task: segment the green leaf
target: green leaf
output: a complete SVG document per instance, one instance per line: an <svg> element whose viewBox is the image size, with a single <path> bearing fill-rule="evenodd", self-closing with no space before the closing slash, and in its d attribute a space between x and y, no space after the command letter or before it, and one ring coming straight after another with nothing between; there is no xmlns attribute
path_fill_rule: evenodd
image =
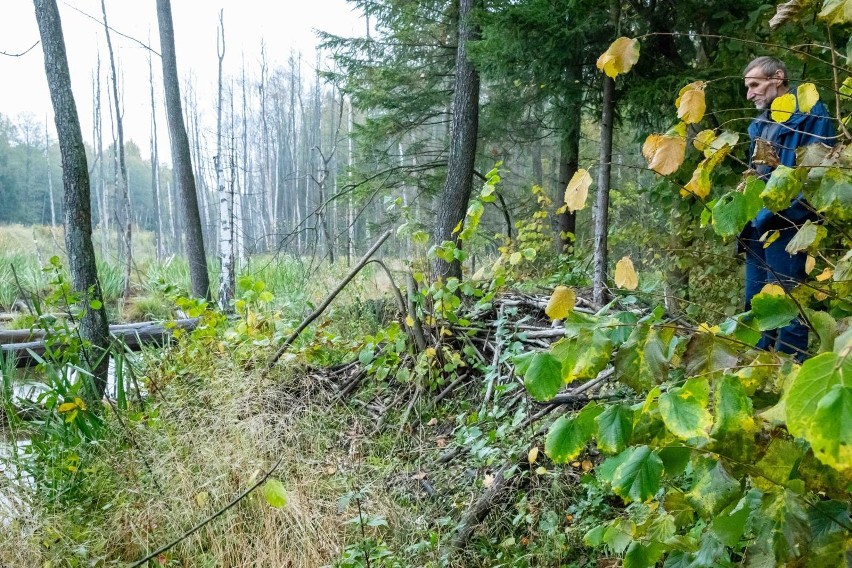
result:
<svg viewBox="0 0 852 568"><path fill-rule="evenodd" d="M263 489L263 494L270 506L277 508L282 508L286 506L287 502L287 494L284 485L278 480L274 478L270 478L265 483Z"/></svg>
<svg viewBox="0 0 852 568"><path fill-rule="evenodd" d="M603 542L604 535L607 528L606 525L599 524L587 532L583 537L583 543L587 546L594 548L600 546Z"/></svg>
<svg viewBox="0 0 852 568"><path fill-rule="evenodd" d="M822 239L827 236L828 232L824 226L815 224L808 220L798 231L785 248L788 253L792 255L802 251L808 250L815 251Z"/></svg>
<svg viewBox="0 0 852 568"><path fill-rule="evenodd" d="M765 187L764 182L756 177L749 177L747 181L743 192L733 191L725 195L716 202L712 210L713 218L712 222L715 232L719 235L725 237L738 235L746 224L755 217L763 205L760 194Z"/></svg>
<svg viewBox="0 0 852 568"><path fill-rule="evenodd" d="M524 375L524 386L531 396L537 401L547 401L554 397L562 386L562 363L548 352L537 352L533 357Z"/></svg>
<svg viewBox="0 0 852 568"><path fill-rule="evenodd" d="M750 346L754 346L761 339L762 334L755 326L751 312L746 312L731 317L720 324L720 330L725 336L733 338Z"/></svg>
<svg viewBox="0 0 852 568"><path fill-rule="evenodd" d="M622 451L629 441L633 426L633 411L625 405L610 405L594 419L597 425L597 444L600 449L609 453L617 453Z"/></svg>
<svg viewBox="0 0 852 568"><path fill-rule="evenodd" d="M563 416L556 420L550 428L545 441L545 453L556 463L566 463L576 458L585 447L594 434L595 419L602 411L601 407L593 402L584 407L574 418L568 418Z"/></svg>
<svg viewBox="0 0 852 568"><path fill-rule="evenodd" d="M760 517L763 522L757 541L769 544L775 557L776 565L782 565L788 560L799 556L802 550L806 548L806 542L810 535L807 515L800 497L788 489L782 489L766 495Z"/></svg>
<svg viewBox="0 0 852 568"><path fill-rule="evenodd" d="M820 341L819 353L832 351L837 333L837 323L833 317L827 312L807 309L806 313L808 320L813 327Z"/></svg>
<svg viewBox="0 0 852 568"><path fill-rule="evenodd" d="M780 486L786 486L797 469L799 463L804 455L804 451L794 442L790 440L777 438L771 441L765 453L755 466L755 475L752 475L752 481L756 487L764 491L771 491Z"/></svg>
<svg viewBox="0 0 852 568"><path fill-rule="evenodd" d="M842 415L848 409L846 392L836 392L829 398L823 400L835 386L852 387L852 357L843 357L834 352L820 354L805 361L792 381L785 395L786 420L788 429L791 434L809 441L813 447L815 439L817 444L814 450L820 460L827 459L832 463L824 462L830 465L835 461L834 456L838 455L831 449L843 439L848 439L846 433L836 425L821 424L817 422L817 415L826 416L830 410L842 413L830 418L829 422L835 422L847 429L849 417Z"/></svg>
<svg viewBox="0 0 852 568"><path fill-rule="evenodd" d="M736 366L738 362L734 344L726 339L707 332L696 332L689 340L684 356L685 371L687 376L706 375L717 374Z"/></svg>
<svg viewBox="0 0 852 568"><path fill-rule="evenodd" d="M638 326L634 329L629 338L616 353L614 362L615 376L617 380L629 386L637 392L643 392L668 379L669 364L668 349L674 332L673 328L662 328L658 330L645 323Z"/></svg>
<svg viewBox="0 0 852 568"><path fill-rule="evenodd" d="M685 470L689 462L693 450L689 447L670 446L659 449L658 454L663 462L665 474L670 477L675 477Z"/></svg>
<svg viewBox="0 0 852 568"><path fill-rule="evenodd" d="M621 554L627 547L632 542L636 527L634 522L628 519L617 518L610 522L606 527L603 537L603 543L616 554Z"/></svg>
<svg viewBox="0 0 852 568"><path fill-rule="evenodd" d="M89 302L89 307L94 310L100 310L103 306L102 302L100 300L94 299Z"/></svg>
<svg viewBox="0 0 852 568"><path fill-rule="evenodd" d="M840 471L847 471L852 468L852 387L837 385L833 386L819 401L811 430L810 443L817 458L823 463Z"/></svg>
<svg viewBox="0 0 852 568"><path fill-rule="evenodd" d="M514 365L516 374L520 376L524 376L529 368L534 357L540 351L527 351L512 357L512 362Z"/></svg>
<svg viewBox="0 0 852 568"><path fill-rule="evenodd" d="M807 173L805 171L783 165L779 165L773 171L767 183L765 188L760 195L763 200L764 205L773 212L777 212L790 206L791 201L795 198L802 189L803 176Z"/></svg>
<svg viewBox="0 0 852 568"><path fill-rule="evenodd" d="M622 464L628 459L632 452L632 448L628 448L616 456L612 456L604 460L596 469L597 478L604 483L612 485L615 473Z"/></svg>
<svg viewBox="0 0 852 568"><path fill-rule="evenodd" d="M833 220L843 222L852 220L852 186L849 179L849 173L839 168L827 168L817 189L808 192L808 201L817 211L826 215Z"/></svg>
<svg viewBox="0 0 852 568"><path fill-rule="evenodd" d="M841 532L845 533L844 527L848 525L849 521L849 503L835 500L830 500L826 501L818 501L808 508L809 522L811 533L811 538L816 541L822 539L831 534Z"/></svg>
<svg viewBox="0 0 852 568"><path fill-rule="evenodd" d="M657 561L662 555L663 550L659 544L644 545L637 541L633 541L628 548L622 564L623 568L651 568L655 566Z"/></svg>
<svg viewBox="0 0 852 568"><path fill-rule="evenodd" d="M660 482L663 470L663 464L658 455L650 450L647 445L626 450L629 454L613 475L612 485L614 492L626 501L630 500L644 502L652 498L660 488Z"/></svg>
<svg viewBox="0 0 852 568"><path fill-rule="evenodd" d="M707 458L696 466L695 482L686 495L690 503L702 518L710 520L734 500L740 496L741 490L740 483L729 474L721 463Z"/></svg>
<svg viewBox="0 0 852 568"><path fill-rule="evenodd" d="M751 303L751 310L754 317L757 328L763 331L775 329L786 326L788 324L800 314L794 301L786 294L776 294L769 292L762 292L753 297Z"/></svg>
<svg viewBox="0 0 852 568"><path fill-rule="evenodd" d="M751 399L747 396L740 380L736 376L726 375L717 381L714 399L714 423L710 434L715 437L737 432L752 433L757 429L753 416L753 407Z"/></svg>
<svg viewBox="0 0 852 568"><path fill-rule="evenodd" d="M612 342L609 337L604 331L597 329L581 329L576 339L568 340L572 347L569 351L559 351L554 348L554 355L562 359L562 379L565 384L578 380L595 378L609 363L612 353ZM557 353L566 353L563 359Z"/></svg>
<svg viewBox="0 0 852 568"><path fill-rule="evenodd" d="M707 438L707 432L712 424L712 417L707 408L709 397L709 385L707 381L702 379L689 379L682 388L675 388L660 396L659 405L661 416L668 430L680 439Z"/></svg>
<svg viewBox="0 0 852 568"><path fill-rule="evenodd" d="M712 519L711 529L716 537L724 545L732 548L737 547L744 535L747 522L752 514L760 505L761 493L756 490L750 490L737 502L732 503Z"/></svg>

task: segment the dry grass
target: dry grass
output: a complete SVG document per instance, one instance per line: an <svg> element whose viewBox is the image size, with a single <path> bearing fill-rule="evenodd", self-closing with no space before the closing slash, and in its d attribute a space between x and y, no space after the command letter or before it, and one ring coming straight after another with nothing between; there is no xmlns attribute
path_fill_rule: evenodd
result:
<svg viewBox="0 0 852 568"><path fill-rule="evenodd" d="M136 560L180 535L227 504L248 487L283 455L282 463L273 475L287 487L288 503L282 510L269 506L259 489L164 555L170 565L231 567L252 566L314 568L333 563L351 538L356 538L356 527L343 524L354 512L338 510L338 499L359 484L370 483L373 473L362 469L361 433L369 429L366 421L332 405L331 390L296 371L266 378L256 372L246 374L233 368L226 357L211 357L205 375L176 380L158 396L159 419L145 428L134 428L134 447L105 449L102 466L120 490L96 525L81 531L73 513L44 503L38 515L0 536L0 566L39 566L48 561L61 564L61 558L78 557L80 561L100 557L110 565ZM402 528L411 522L387 494L382 483L376 483L365 508L388 519L392 526ZM55 543L49 548L42 546L46 539Z"/></svg>

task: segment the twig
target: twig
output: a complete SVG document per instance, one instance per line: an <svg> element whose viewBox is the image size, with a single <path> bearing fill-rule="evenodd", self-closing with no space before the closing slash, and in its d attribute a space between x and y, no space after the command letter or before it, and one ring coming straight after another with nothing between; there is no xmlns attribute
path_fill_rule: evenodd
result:
<svg viewBox="0 0 852 568"><path fill-rule="evenodd" d="M130 568L135 568L142 565L149 560L170 549L202 528L210 522L223 514L242 500L267 480L283 461L285 455L282 455L274 465L256 482L224 507L208 517L196 525L179 537L166 545L156 550L140 560L132 564Z"/></svg>
<svg viewBox="0 0 852 568"><path fill-rule="evenodd" d="M323 313L334 299L368 262L370 258L393 232L392 230L387 230L367 252L361 260L349 273L338 286L335 290L333 290L318 308L304 320L290 336L285 341L275 354L269 360L266 367L267 371L271 368L307 326Z"/></svg>
<svg viewBox="0 0 852 568"><path fill-rule="evenodd" d="M454 391L468 376L468 374L464 373L451 383L435 397L434 402L436 405Z"/></svg>
<svg viewBox="0 0 852 568"><path fill-rule="evenodd" d="M0 51L0 55L2 55L12 57L20 57L24 55L36 47L40 42L41 41L36 41L34 44L24 51L19 53L9 53L4 51Z"/></svg>

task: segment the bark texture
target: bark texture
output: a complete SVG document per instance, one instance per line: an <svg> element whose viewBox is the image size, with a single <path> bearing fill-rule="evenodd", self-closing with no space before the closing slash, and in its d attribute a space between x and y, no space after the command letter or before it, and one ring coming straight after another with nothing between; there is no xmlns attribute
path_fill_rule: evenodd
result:
<svg viewBox="0 0 852 568"><path fill-rule="evenodd" d="M459 0L459 24L455 87L453 97L453 113L447 176L437 217L435 240L436 244L452 240L458 247L462 246L453 231L465 216L472 188L478 129L479 113L480 78L473 64L468 57L466 43L478 39L479 33L471 17L480 0ZM451 262L436 258L433 268L433 278L461 277L461 263L457 260Z"/></svg>
<svg viewBox="0 0 852 568"><path fill-rule="evenodd" d="M157 14L161 48L166 111L173 163L174 175L178 188L182 212L186 251L189 263L192 292L195 296L210 299L210 289L195 180L192 168L189 142L183 117L177 68L173 26L170 0L157 0Z"/></svg>
<svg viewBox="0 0 852 568"><path fill-rule="evenodd" d="M109 344L109 329L97 273L93 243L88 166L75 101L73 95L60 17L55 0L33 0L44 54L45 69L54 112L60 150L63 174L65 241L72 285L84 310L79 329L82 338L92 345L86 353L87 362L95 377L96 394L99 398L106 389L108 360L105 355ZM100 303L100 309L94 309L90 306L96 301Z"/></svg>

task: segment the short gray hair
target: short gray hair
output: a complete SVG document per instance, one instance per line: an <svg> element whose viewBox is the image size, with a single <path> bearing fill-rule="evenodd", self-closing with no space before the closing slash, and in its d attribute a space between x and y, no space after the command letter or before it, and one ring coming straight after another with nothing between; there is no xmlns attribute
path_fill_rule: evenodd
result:
<svg viewBox="0 0 852 568"><path fill-rule="evenodd" d="M765 77L771 77L779 71L782 71L784 77L783 81L783 85L788 86L789 82L789 76L787 68L784 62L774 57L768 56L760 56L748 63L743 72L743 76L747 77L749 72L755 69L759 69Z"/></svg>

